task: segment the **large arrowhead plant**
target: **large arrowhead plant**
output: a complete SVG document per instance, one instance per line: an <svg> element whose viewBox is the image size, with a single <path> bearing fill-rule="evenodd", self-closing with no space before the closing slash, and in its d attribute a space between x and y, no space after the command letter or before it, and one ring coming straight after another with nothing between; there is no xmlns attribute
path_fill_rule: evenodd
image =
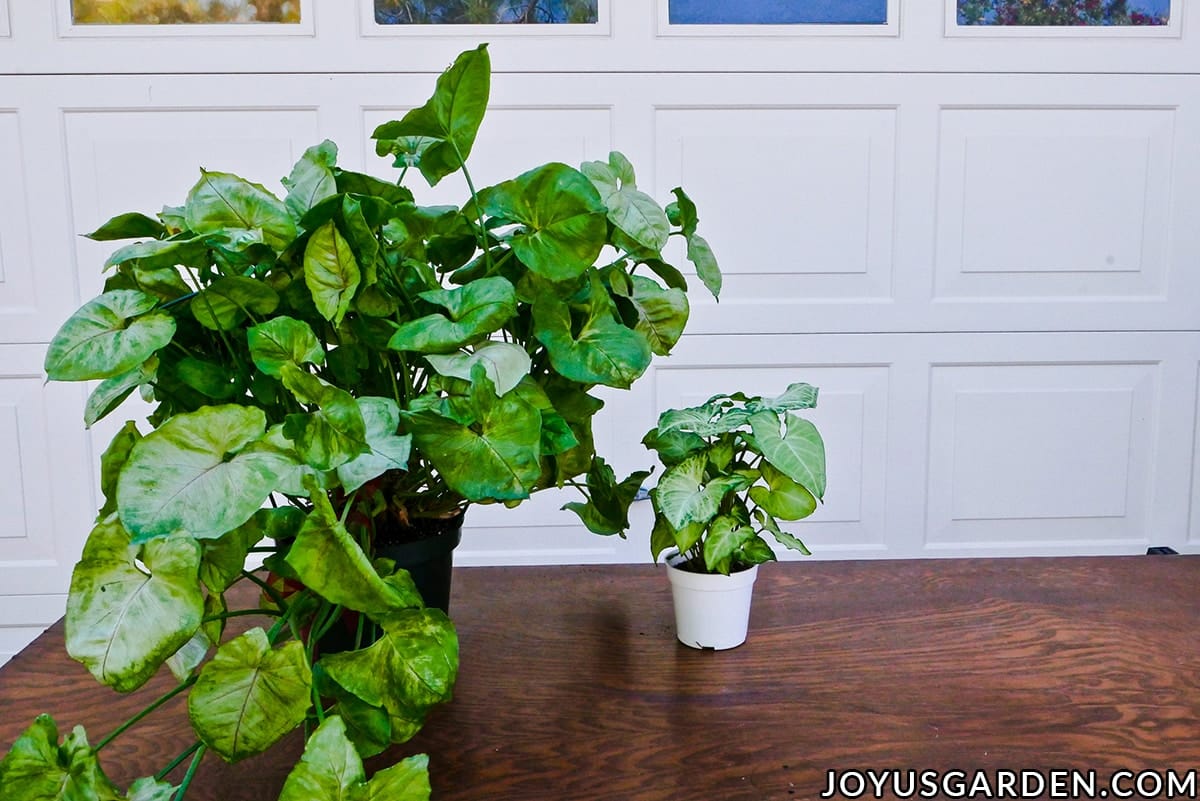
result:
<svg viewBox="0 0 1200 801"><path fill-rule="evenodd" d="M715 396L700 406L666 411L642 441L655 452L666 469L651 493L655 517L651 538L652 555L656 560L663 551L676 548L686 568L694 572L725 574L776 558L764 535L769 535L780 544L809 555L803 542L780 526L780 521L796 521L811 515L826 492L825 444L813 423L796 413L816 406L818 391L808 384L796 383L776 398L749 397L741 393Z"/></svg>
<svg viewBox="0 0 1200 801"><path fill-rule="evenodd" d="M299 725L311 731L308 748L284 790L284 798L425 799L430 794L424 758L411 758L367 781L360 760L413 737L431 707L450 698L458 666L457 635L444 613L426 608L409 574L375 552L380 526L459 515L470 503L517 503L539 489L577 485L590 499L576 509L591 528L614 534L639 479L617 485L593 446L594 387L626 388L680 338L689 313L684 274L663 257L668 241L678 236L701 282L716 295L721 275L696 227L696 208L680 189L665 209L637 187L633 166L619 153L578 168L552 162L477 191L465 166L488 102L491 64L483 46L462 54L440 78L430 102L374 131L377 151L402 171L395 183L341 168L331 141L310 147L283 182L285 197L231 173L205 170L183 203L153 215L122 213L88 236L97 241L131 240L108 258L105 290L65 322L49 347L44 365L50 380L96 381L84 412L87 426L105 418L135 391L153 407L144 423L126 422L101 459L103 507L72 578L66 623L67 650L100 681L123 693L136 690L165 667L179 679L166 698L185 693L196 743L158 773L122 791L106 779L96 756L128 723L90 747L81 729L59 744L56 724L39 718L0 763L4 799L179 799L207 752L233 762L262 752ZM411 173L432 184L461 171L470 190L461 207L421 206L403 181ZM347 650L322 649L321 638L335 626L357 632ZM246 616L252 624L226 627L226 621ZM234 608L256 594L258 606Z"/></svg>

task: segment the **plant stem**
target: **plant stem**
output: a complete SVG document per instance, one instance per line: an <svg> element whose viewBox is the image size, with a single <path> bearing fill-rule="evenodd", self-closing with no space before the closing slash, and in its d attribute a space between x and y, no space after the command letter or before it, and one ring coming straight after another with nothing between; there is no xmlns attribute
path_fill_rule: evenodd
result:
<svg viewBox="0 0 1200 801"><path fill-rule="evenodd" d="M182 782L180 785L174 801L182 801L193 779L201 761L207 749L206 745L201 744L194 755Z"/></svg>
<svg viewBox="0 0 1200 801"><path fill-rule="evenodd" d="M452 138L448 140L454 148L455 153L459 160L462 172L468 187L477 217L479 229L480 245L483 252L488 275L492 270L492 264L490 248L488 244L488 236L482 210L478 201L478 195L469 172L466 166L464 158L456 142Z"/></svg>
<svg viewBox="0 0 1200 801"><path fill-rule="evenodd" d="M200 741L196 741L193 745L186 749L155 775L156 780L161 781L198 749L203 746Z"/></svg>
<svg viewBox="0 0 1200 801"><path fill-rule="evenodd" d="M204 617L202 620L203 623L243 616L269 616L280 617L285 613L281 611L260 608L253 609L235 610Z"/></svg>
<svg viewBox="0 0 1200 801"><path fill-rule="evenodd" d="M191 677L157 699L148 706L121 725L97 743L92 751L98 752L128 729L179 694L193 685L197 679L198 675Z"/></svg>
<svg viewBox="0 0 1200 801"><path fill-rule="evenodd" d="M253 575L250 571L242 570L242 578L247 579L261 588L281 610L286 611L289 605L278 591L266 582Z"/></svg>

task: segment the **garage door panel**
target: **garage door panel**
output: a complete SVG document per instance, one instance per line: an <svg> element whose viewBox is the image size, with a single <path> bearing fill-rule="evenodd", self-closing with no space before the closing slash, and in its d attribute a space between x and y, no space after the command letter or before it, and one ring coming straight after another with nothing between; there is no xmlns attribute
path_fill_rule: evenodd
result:
<svg viewBox="0 0 1200 801"><path fill-rule="evenodd" d="M73 225L77 234L88 233L116 214L134 210L153 215L165 205L181 205L200 176L200 169L234 173L262 185L281 197L285 193L280 182L307 147L320 141L316 109L237 108L171 109L116 108L103 110L69 111L65 113L66 146ZM77 238L76 249L82 291L87 298L99 291L102 282L101 269L114 244Z"/></svg>

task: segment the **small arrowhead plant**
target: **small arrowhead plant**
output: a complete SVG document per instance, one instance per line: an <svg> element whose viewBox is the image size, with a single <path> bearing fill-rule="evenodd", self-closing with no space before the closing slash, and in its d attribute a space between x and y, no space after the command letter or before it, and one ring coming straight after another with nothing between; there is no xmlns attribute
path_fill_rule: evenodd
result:
<svg viewBox="0 0 1200 801"><path fill-rule="evenodd" d="M603 404L590 393L597 385L626 388L680 339L689 311L684 275L662 255L670 239L679 236L700 280L715 296L721 276L682 189L665 209L638 188L632 166L618 153L580 167L549 163L477 191L465 166L487 105L491 70L485 45L462 54L440 78L430 102L375 130L376 149L402 171L395 183L340 168L331 141L309 148L285 180L283 199L237 175L205 170L181 206L115 217L89 236L98 241L132 240L108 258L105 290L66 321L48 348L44 367L51 380L97 381L85 407L85 423L92 426L136 392L153 405L146 428L128 421L102 456L103 504L72 578L66 620L67 650L101 682L121 692L135 691L166 666L179 681L165 696L92 746L78 727L60 743L56 722L40 717L0 761L0 796L7 801L84 798L159 801L182 798L206 752L232 762L263 752L300 725L311 733L304 756L287 779L282 799L428 799L426 757L413 756L367 780L361 760L412 738L431 707L450 698L458 666L457 634L444 612L426 608L408 573L374 554L376 526L457 515L471 503L517 504L534 492L612 474L593 448L592 419ZM195 745L124 792L107 780L97 756L111 740L167 699L185 693ZM471 191L462 208L419 205L403 180L415 170L431 185L461 170ZM322 654L320 638L350 612L360 624L350 650ZM261 591L257 607L233 609L230 589L245 581ZM258 615L262 625L225 630L228 619ZM618 490L600 482L600 502ZM378 637L362 637L365 620Z"/></svg>
<svg viewBox="0 0 1200 801"><path fill-rule="evenodd" d="M812 515L826 490L825 444L815 426L795 412L815 407L819 391L806 383L795 383L775 398L749 397L741 393L715 396L700 406L664 412L642 442L656 453L666 469L654 490L649 491L655 515L650 547L655 561L666 549L678 549L680 567L693 572L727 574L777 558L764 535L769 535L780 544L809 556L803 542L782 528L779 521L796 521Z"/></svg>

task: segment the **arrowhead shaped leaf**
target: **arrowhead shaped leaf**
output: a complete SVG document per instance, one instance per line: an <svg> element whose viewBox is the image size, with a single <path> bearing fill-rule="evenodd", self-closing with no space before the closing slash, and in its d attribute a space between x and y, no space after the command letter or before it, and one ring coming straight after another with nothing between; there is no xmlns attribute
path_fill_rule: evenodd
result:
<svg viewBox="0 0 1200 801"><path fill-rule="evenodd" d="M321 201L338 193L333 169L336 165L337 147L332 141L326 140L320 144L308 148L293 168L290 175L281 182L289 190L284 202L286 207L297 220Z"/></svg>
<svg viewBox="0 0 1200 801"><path fill-rule="evenodd" d="M289 774L279 797L279 801L348 801L351 797L351 790L366 779L362 761L355 747L348 738L345 721L340 716L328 716L308 740L301 758Z"/></svg>
<svg viewBox="0 0 1200 801"><path fill-rule="evenodd" d="M421 754L409 757L396 764L377 772L367 784L355 788L351 796L352 801L429 801L432 793L428 771L428 755Z"/></svg>
<svg viewBox="0 0 1200 801"><path fill-rule="evenodd" d="M294 443L284 433L284 423L273 426L259 439L247 446L244 452L247 456L254 455L264 455L274 459L276 466L276 482L274 491L286 495L307 497L309 491L305 486L306 479L315 480L320 488L326 489L334 485L331 472L314 469L302 459Z"/></svg>
<svg viewBox="0 0 1200 801"><path fill-rule="evenodd" d="M522 263L535 273L554 281L564 281L580 276L594 263L606 241L607 234L606 209L591 181L579 171L560 163L551 163L525 173L515 179L480 190L479 203L485 214L524 226L513 235L511 246Z"/></svg>
<svg viewBox="0 0 1200 801"><path fill-rule="evenodd" d="M123 374L106 379L99 384L88 397L84 413L85 426L89 428L119 406L131 393L134 389L155 379L159 363L158 356L153 356L144 363Z"/></svg>
<svg viewBox="0 0 1200 801"><path fill-rule="evenodd" d="M93 750L89 747L83 728L77 726L60 747L56 725L50 715L41 715L13 744L12 748L0 763L0 786L5 792L4 801L119 801L119 793L104 774Z"/></svg>
<svg viewBox="0 0 1200 801"><path fill-rule="evenodd" d="M178 235L172 238L161 240L155 239L130 244L120 248L108 257L105 263L105 269L135 261L138 267L145 269L173 268L178 265L207 266L210 262L207 245L204 238L190 235Z"/></svg>
<svg viewBox="0 0 1200 801"><path fill-rule="evenodd" d="M384 708L394 715L423 714L428 708L450 698L458 669L458 641L452 624L442 611L434 609L409 609L380 618L383 634L375 643L364 649L325 656L320 663L331 679L346 690L371 705Z"/></svg>
<svg viewBox="0 0 1200 801"><path fill-rule="evenodd" d="M188 698L189 717L197 734L206 745L230 762L261 753L303 722L310 707L312 675L301 642L293 640L274 650L262 628L254 628L237 638L221 645L210 662L205 665Z"/></svg>
<svg viewBox="0 0 1200 801"><path fill-rule="evenodd" d="M66 645L71 656L84 664L99 681L124 693L139 687L155 673L165 660L185 645L199 627L203 614L203 597L197 576L200 562L200 546L192 539L178 538L149 542L139 552L144 571L137 563L138 548L131 546L129 535L114 516L94 528L72 575L66 618Z"/></svg>
<svg viewBox="0 0 1200 801"><path fill-rule="evenodd" d="M346 391L328 384L316 377L290 364L282 366L283 383L302 403L318 405L317 412L287 415L282 432L295 443L296 450L305 463L320 471L330 470L347 463L367 450L365 427L362 415L354 398Z"/></svg>
<svg viewBox="0 0 1200 801"><path fill-rule="evenodd" d="M629 527L628 510L644 480L650 475L649 471L636 471L619 484L611 467L601 457L595 457L587 475L587 486L590 498L589 503L569 503L561 507L575 512L593 534L609 535L621 533Z"/></svg>
<svg viewBox="0 0 1200 801"><path fill-rule="evenodd" d="M756 486L750 487L749 494L754 502L775 518L792 521L799 520L810 515L816 510L817 501L808 490L776 469L768 462L764 461L761 466L762 475L769 487Z"/></svg>
<svg viewBox="0 0 1200 801"><path fill-rule="evenodd" d="M498 398L482 367L477 367L470 399L470 408L477 422L472 426L433 411L401 412L415 444L432 462L449 486L469 500L516 500L528 497L541 475L540 456L541 420L539 412L514 391Z"/></svg>
<svg viewBox="0 0 1200 801"><path fill-rule="evenodd" d="M377 140L377 154L412 153L419 155L418 168L431 186L435 185L444 177L458 170L471 151L480 124L485 112L490 91L490 62L485 43L477 48L460 54L452 66L438 78L434 94L426 104L410 111L401 120L383 124L374 131L372 138ZM410 145L393 141L415 137L423 140L415 151Z"/></svg>
<svg viewBox="0 0 1200 801"><path fill-rule="evenodd" d="M286 316L279 316L247 330L247 341L251 357L257 367L269 375L280 377L282 365L290 363L298 366L307 363L319 365L324 363L325 355L320 343L308 324Z"/></svg>
<svg viewBox="0 0 1200 801"><path fill-rule="evenodd" d="M207 406L196 412L175 416L136 444L119 480L117 494L120 517L137 542L181 532L198 539L217 537L247 521L276 486L276 476L291 465L277 452L240 452L264 433L266 418L261 409L233 405Z"/></svg>
<svg viewBox="0 0 1200 801"><path fill-rule="evenodd" d="M669 355L671 349L679 340L689 317L689 305L686 294L683 290L671 288L665 289L653 280L642 276L635 275L631 277L632 292L625 296L633 308L637 316L634 330L641 334L647 341L653 353L660 355Z"/></svg>
<svg viewBox="0 0 1200 801"><path fill-rule="evenodd" d="M243 276L231 276L218 279L191 300L190 307L192 314L199 323L208 329L230 331L238 324L247 318L248 313L259 315L269 314L277 308L279 301L277 293L263 281Z"/></svg>
<svg viewBox="0 0 1200 801"><path fill-rule="evenodd" d="M98 514L98 521L107 517L117 509L117 483L120 474L128 460L133 447L142 437L133 421L127 421L113 438L101 457L100 479L101 489L105 502Z"/></svg>
<svg viewBox="0 0 1200 801"><path fill-rule="evenodd" d="M641 335L627 328L615 319L612 300L594 275L591 280L590 315L577 334L573 333L570 309L568 305L548 295L539 296L533 304L534 334L543 344L556 371L570 380L588 384L598 383L620 388L628 388L649 366L652 356L648 343Z"/></svg>
<svg viewBox="0 0 1200 801"><path fill-rule="evenodd" d="M689 523L706 523L716 515L721 501L728 492L740 490L746 486L746 480L740 476L720 476L708 483L704 481L707 456L701 453L689 457L668 470L659 481L655 496L659 509L675 529L682 529Z"/></svg>
<svg viewBox="0 0 1200 801"><path fill-rule="evenodd" d="M517 311L516 291L509 281L501 277L491 277L477 280L457 289L422 292L420 298L447 309L447 315L433 314L405 323L393 334L387 346L396 350L426 353L450 353L465 345L481 340L504 325Z"/></svg>
<svg viewBox="0 0 1200 801"><path fill-rule="evenodd" d="M612 224L639 246L653 252L661 251L667 243L670 232L670 224L667 215L654 199L636 188L632 166L622 154L612 151L609 162L585 162L580 169L592 182L608 210L607 217Z"/></svg>
<svg viewBox="0 0 1200 801"><path fill-rule="evenodd" d="M776 397L762 400L747 407L754 411L781 411L811 409L816 407L819 393L819 389L806 383L792 383L783 393Z"/></svg>
<svg viewBox="0 0 1200 801"><path fill-rule="evenodd" d="M231 174L201 170L201 178L189 193L184 211L188 228L199 234L228 233L230 229L251 230L260 229L264 241L277 251L282 251L297 237L296 227L285 205L263 187Z"/></svg>
<svg viewBox="0 0 1200 801"><path fill-rule="evenodd" d="M350 245L331 221L314 231L306 246L303 259L305 280L317 309L325 319L338 323L342 320L361 281L361 273Z"/></svg>
<svg viewBox="0 0 1200 801"><path fill-rule="evenodd" d="M351 492L388 470L406 470L413 440L410 435L397 436L400 417L398 405L392 399L380 397L357 398L357 403L364 422L366 452L347 463L337 468L337 474L346 492Z"/></svg>
<svg viewBox="0 0 1200 801"><path fill-rule="evenodd" d="M826 486L826 464L823 440L812 423L789 412L785 413L782 428L780 418L775 412L760 412L753 415L749 420L758 448L766 460L785 475L801 485L819 500L823 497Z"/></svg>
<svg viewBox="0 0 1200 801"><path fill-rule="evenodd" d="M312 492L314 506L284 559L305 585L332 602L361 612L384 613L422 605L417 593L404 593L395 584L384 581L376 572L367 556L339 520L323 492Z"/></svg>
<svg viewBox="0 0 1200 801"><path fill-rule="evenodd" d="M456 353L445 355L430 354L425 359L441 375L470 381L475 364L481 364L494 385L497 395L503 395L513 389L530 373L531 363L528 353L518 345L501 342L488 342L476 347L472 353Z"/></svg>
<svg viewBox="0 0 1200 801"><path fill-rule="evenodd" d="M782 530L775 519L761 509L754 509L755 518L763 528L771 533L779 543L806 556L812 555L810 551L801 540L790 533Z"/></svg>
<svg viewBox="0 0 1200 801"><path fill-rule="evenodd" d="M66 321L54 337L47 350L44 367L51 380L92 380L118 376L138 366L171 341L176 329L175 321L167 313L150 311L158 304L156 298L136 290L112 290L88 302Z"/></svg>
<svg viewBox="0 0 1200 801"><path fill-rule="evenodd" d="M106 222L95 231L84 236L95 241L105 241L149 237L158 238L166 233L166 228L160 222L141 213L133 212L115 216Z"/></svg>
<svg viewBox="0 0 1200 801"><path fill-rule="evenodd" d="M742 545L756 536L752 528L740 525L734 518L723 515L713 520L708 535L705 539L704 550L705 565L709 571L728 574L730 558Z"/></svg>
<svg viewBox="0 0 1200 801"><path fill-rule="evenodd" d="M687 257L694 265L701 280L714 296L718 298L722 283L722 276L717 262L707 241L696 233L698 222L697 210L693 202L681 188L674 188L673 192L678 200L667 208L667 213L670 219L681 227L687 243Z"/></svg>

